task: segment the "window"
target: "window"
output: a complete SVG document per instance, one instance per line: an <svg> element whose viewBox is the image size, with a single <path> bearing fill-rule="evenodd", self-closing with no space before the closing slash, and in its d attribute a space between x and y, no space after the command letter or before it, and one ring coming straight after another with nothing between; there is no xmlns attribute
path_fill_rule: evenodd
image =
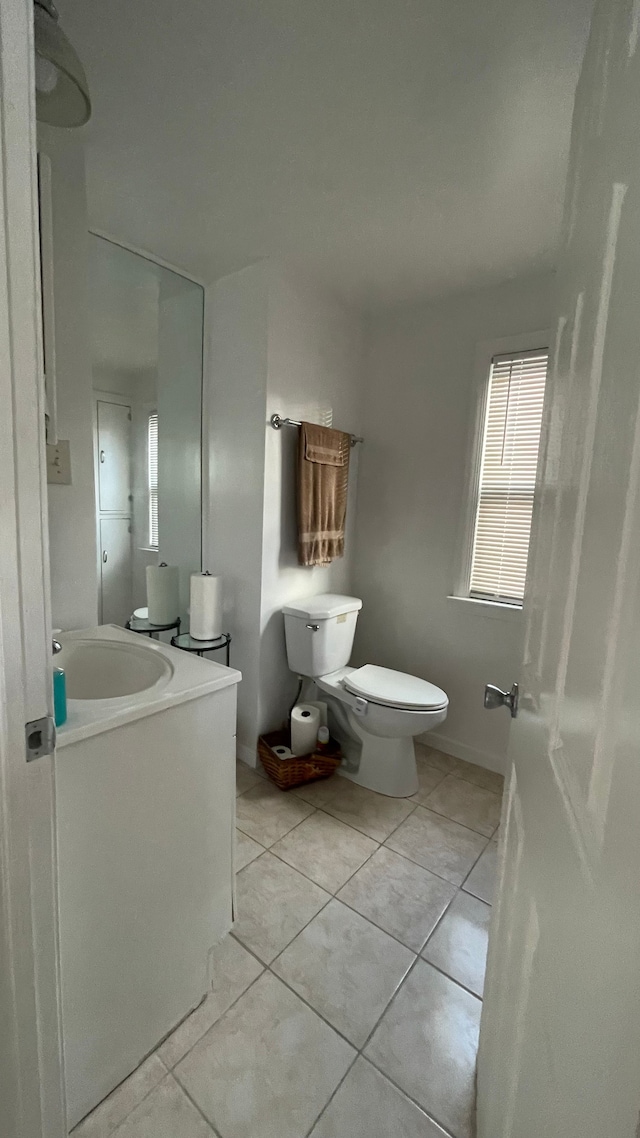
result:
<svg viewBox="0 0 640 1138"><path fill-rule="evenodd" d="M149 548L158 549L159 540L158 533L158 413L153 412L149 415L148 424L148 488L149 528L148 532Z"/></svg>
<svg viewBox="0 0 640 1138"><path fill-rule="evenodd" d="M548 349L542 349L494 356L491 363L483 428L481 462L474 520L468 595L472 598L521 606L524 596L548 356Z"/></svg>

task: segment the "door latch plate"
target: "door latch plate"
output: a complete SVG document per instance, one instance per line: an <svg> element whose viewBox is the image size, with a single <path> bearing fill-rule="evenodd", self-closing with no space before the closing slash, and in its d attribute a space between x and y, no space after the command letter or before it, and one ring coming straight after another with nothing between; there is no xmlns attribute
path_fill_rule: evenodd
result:
<svg viewBox="0 0 640 1138"><path fill-rule="evenodd" d="M54 753L56 741L56 730L53 716L47 716L37 720L29 721L25 725L26 758L28 762Z"/></svg>

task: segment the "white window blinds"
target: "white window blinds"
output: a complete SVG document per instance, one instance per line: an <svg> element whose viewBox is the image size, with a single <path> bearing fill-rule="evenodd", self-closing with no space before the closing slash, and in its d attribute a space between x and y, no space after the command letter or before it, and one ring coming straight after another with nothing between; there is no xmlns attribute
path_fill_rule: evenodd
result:
<svg viewBox="0 0 640 1138"><path fill-rule="evenodd" d="M149 415L148 424L148 495L149 517L149 546L154 549L158 548L159 541L158 528L158 415L156 411Z"/></svg>
<svg viewBox="0 0 640 1138"><path fill-rule="evenodd" d="M548 356L547 348L535 351L497 356L492 361L484 427L480 478L475 522L469 596L521 605L524 595Z"/></svg>

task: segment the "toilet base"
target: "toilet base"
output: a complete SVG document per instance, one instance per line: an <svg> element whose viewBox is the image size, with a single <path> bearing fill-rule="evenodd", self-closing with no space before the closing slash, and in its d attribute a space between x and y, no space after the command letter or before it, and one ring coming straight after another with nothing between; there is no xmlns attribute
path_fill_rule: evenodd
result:
<svg viewBox="0 0 640 1138"><path fill-rule="evenodd" d="M352 771L346 766L338 768L338 774L366 788L391 797L410 797L418 791L419 787L413 738L395 740L371 738L372 747L365 745L362 750L360 762L357 770ZM371 754L379 748L384 752L379 755Z"/></svg>
<svg viewBox="0 0 640 1138"><path fill-rule="evenodd" d="M417 792L419 787L413 736L393 739L374 736L362 731L355 717L344 713L342 709L330 703L332 732L341 744L345 757L343 764L336 773L363 787L391 797L409 797Z"/></svg>

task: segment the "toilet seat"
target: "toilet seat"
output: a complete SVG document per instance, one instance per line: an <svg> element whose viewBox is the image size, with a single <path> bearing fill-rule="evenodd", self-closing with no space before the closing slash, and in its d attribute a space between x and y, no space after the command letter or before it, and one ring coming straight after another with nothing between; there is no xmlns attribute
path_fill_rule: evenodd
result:
<svg viewBox="0 0 640 1138"><path fill-rule="evenodd" d="M343 680L344 686L350 692L380 706L415 711L434 711L444 709L449 703L445 692L429 682L408 674L378 666L368 664L358 669L350 670Z"/></svg>

